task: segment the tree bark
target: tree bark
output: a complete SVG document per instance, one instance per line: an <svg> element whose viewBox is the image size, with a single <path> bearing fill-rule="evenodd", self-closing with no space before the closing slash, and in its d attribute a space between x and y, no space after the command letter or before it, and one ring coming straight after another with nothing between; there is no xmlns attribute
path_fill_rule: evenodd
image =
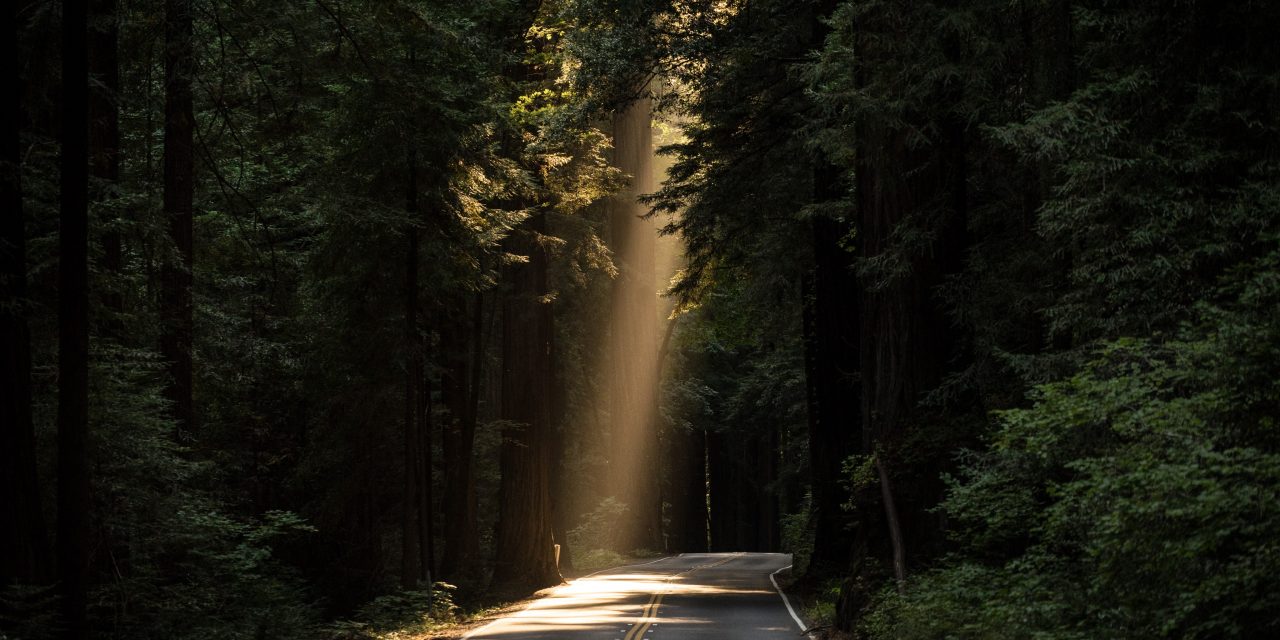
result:
<svg viewBox="0 0 1280 640"><path fill-rule="evenodd" d="M434 579L435 572L434 517L434 501L432 481L433 459L432 439L434 412L431 381L426 371L425 355L420 357L422 366L418 369L418 377L421 387L418 404L419 463L418 468L419 503L418 507L419 521L420 575L430 589ZM421 348L423 338L419 338Z"/></svg>
<svg viewBox="0 0 1280 640"><path fill-rule="evenodd" d="M61 637L78 640L88 637L87 604L90 559L89 530L90 487L88 453L88 97L87 12L85 0L69 0L63 3L63 112L61 148L58 320L58 437L57 544L63 632Z"/></svg>
<svg viewBox="0 0 1280 640"><path fill-rule="evenodd" d="M530 591L562 582L555 565L549 480L551 465L551 349L553 322L551 306L546 302L548 257L539 239L546 231L546 214L538 211L507 239L508 252L529 257L527 262L505 265L502 276L507 290L503 304L503 356L501 414L504 424L500 457L501 481L493 584L496 589Z"/></svg>
<svg viewBox="0 0 1280 640"><path fill-rule="evenodd" d="M847 224L828 218L817 218L812 221L814 267L802 286L805 299L802 310L804 329L809 441L810 484L814 541L811 570L842 570L848 565L851 540L846 527L847 516L839 508L847 499L841 483L843 462L853 451L860 423L859 359L857 334L860 293L852 270L852 254L844 250L839 241L847 234ZM832 168L824 164L815 174L817 202L828 201L835 197L835 178Z"/></svg>
<svg viewBox="0 0 1280 640"><path fill-rule="evenodd" d="M407 243L404 266L404 347L406 352L405 393L403 420L403 489L401 541L402 545L401 586L405 589L414 589L423 578L421 559L421 513L420 509L421 473L421 437L419 433L418 410L419 378L423 371L421 345L417 316L418 296L419 231L415 225L418 208L418 196L416 180L416 155L411 151L408 155L407 169L406 212L411 217L406 231Z"/></svg>
<svg viewBox="0 0 1280 640"><path fill-rule="evenodd" d="M165 113L163 153L163 209L169 224L169 238L177 255L163 261L161 272L161 355L168 364L169 382L165 390L180 441L188 439L194 426L192 390L193 378L192 348L193 334L193 300L192 296L194 164L193 146L194 118L192 99L192 81L194 73L193 39L193 17L191 0L166 0L165 37Z"/></svg>
<svg viewBox="0 0 1280 640"><path fill-rule="evenodd" d="M442 443L445 472L444 509L444 551L440 573L444 579L458 581L473 574L479 554L473 460L477 402L483 354L483 293L477 292L471 307L470 327L466 317L447 320L441 342L446 363L442 379L442 398L448 411L448 418L442 422Z"/></svg>
<svg viewBox="0 0 1280 640"><path fill-rule="evenodd" d="M875 465L878 475L886 521L889 531L893 557L893 565L898 591L902 593L906 579L906 570L905 547L892 484L886 466L881 458L877 455L875 459Z"/></svg>
<svg viewBox="0 0 1280 640"><path fill-rule="evenodd" d="M653 190L651 100L643 96L615 115L613 122L614 165L632 177L630 187L610 202L611 247L618 270L612 297L610 345L611 371L610 407L611 413L610 492L629 508L621 524L618 551L627 552L640 548L658 550L663 548L660 479L652 470L657 468L659 439L654 414L658 389L657 370L657 296L654 282L656 232L651 221L643 218L645 210L636 198Z"/></svg>
<svg viewBox="0 0 1280 640"><path fill-rule="evenodd" d="M17 47L17 3L9 3L5 9L3 31L3 84L12 91L4 101L4 124L0 191L0 297L0 388L6 391L0 395L0 505L0 519L7 523L0 531L0 588L14 583L31 584L42 582L49 577L48 542L42 512L36 465L36 449L32 410L30 334L28 320L25 226L21 184L21 149L20 134L22 90Z"/></svg>
<svg viewBox="0 0 1280 640"><path fill-rule="evenodd" d="M504 422L499 462L501 477L492 587L505 591L531 591L563 582L555 566L550 485L552 433L551 383L553 376L551 357L554 323L551 304L547 300L549 259L541 237L547 233L546 212L536 211L503 242L507 253L528 257L528 261L503 266L501 398L499 416ZM514 55L504 75L517 84L528 80L534 70L519 54L526 31L535 22L542 0L520 0L506 11L497 13L496 32L504 37L502 49ZM521 143L515 134L504 139L503 146L512 153Z"/></svg>
<svg viewBox="0 0 1280 640"><path fill-rule="evenodd" d="M941 529L929 510L940 496L941 459L914 463L910 474L892 483L889 472L895 451L908 431L932 422L932 410L920 406L925 394L940 384L948 363L956 356L954 330L936 293L949 274L959 272L967 239L967 202L964 128L962 123L945 112L928 116L940 135L926 143L913 141L906 125L869 118L857 124L856 201L860 256L870 259L909 250L897 244L904 225L930 225L921 231L935 238L928 247L898 256L903 267L891 273L871 273L860 301L860 366L862 373L862 452L873 455L881 481L881 499L896 580L903 580L909 568L905 550L909 544L920 557L939 545ZM863 62L858 70L860 86L876 74L876 59L895 55L901 43L870 39L857 44ZM899 30L896 17L869 16L870 29ZM851 608L838 611L837 625L849 630L861 612ZM862 525L860 546L872 547L870 538L882 538ZM953 104L955 96L939 95L939 104ZM842 593L841 602L866 602ZM877 555L885 553L883 546L870 552Z"/></svg>
<svg viewBox="0 0 1280 640"><path fill-rule="evenodd" d="M552 380L552 434L550 454L551 468L550 490L551 494L553 543L558 546L557 570L573 570L573 550L569 544L567 533L570 523L568 508L569 479L564 456L566 439L568 403L568 388L565 382L565 374L553 334L553 339L550 351L551 357L551 366L554 376Z"/></svg>
<svg viewBox="0 0 1280 640"><path fill-rule="evenodd" d="M707 460L706 435L701 429L674 429L669 434L669 460L671 519L669 538L669 551L694 553L708 551L707 512Z"/></svg>
<svg viewBox="0 0 1280 640"><path fill-rule="evenodd" d="M922 428L936 420L936 410L921 405L926 393L936 388L957 353L954 329L936 292L950 274L960 271L967 242L967 213L965 123L948 108L956 103L963 88L953 82L931 97L932 103L910 111L906 122L869 113L854 124L854 184L858 256L872 266L877 257L894 268L864 274L856 328L850 331L858 343L858 368L861 374L861 453L872 455L880 481L881 524L871 509L859 509L854 545L860 556L892 558L893 575L900 587L909 569L906 547L923 559L940 547L941 525L929 511L941 493L940 472L946 461L936 458L913 462L909 472L893 479L894 456L909 430ZM874 87L896 80L884 77L883 61L895 61L914 33L929 30L930 16L879 9L864 13L853 45L855 56L854 80L857 87ZM837 608L836 627L850 630L874 597L867 587L886 577L875 562L856 565L853 576L843 584ZM904 245L902 236L932 237L927 247ZM936 42L947 59L959 55L955 42ZM860 506L871 506L874 496L854 496ZM932 139L919 139L920 131L931 131Z"/></svg>

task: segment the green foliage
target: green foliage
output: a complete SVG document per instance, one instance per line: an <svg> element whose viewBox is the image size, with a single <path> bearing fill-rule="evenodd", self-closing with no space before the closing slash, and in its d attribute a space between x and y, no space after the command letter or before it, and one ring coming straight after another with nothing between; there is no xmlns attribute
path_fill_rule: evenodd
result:
<svg viewBox="0 0 1280 640"><path fill-rule="evenodd" d="M875 469L875 455L869 455L855 454L846 459L842 465L842 473L848 485L849 495L855 496L877 485L879 481ZM843 506L846 510L857 508L852 500Z"/></svg>
<svg viewBox="0 0 1280 640"><path fill-rule="evenodd" d="M403 454L400 429L408 351L404 329L404 255L410 232L419 240L427 377L438 401L448 321L464 311L456 301L483 297L486 311L480 367L489 370L498 269L512 260L500 244L529 214L548 213L554 235L539 239L554 249L556 293L598 292L613 270L591 203L617 190L623 176L607 161L608 137L569 116L576 96L557 81L564 61L553 24L540 25L526 41L510 19L527 8L510 2L447 3L428 0L287 3L223 0L197 4L194 33L196 126L194 363L197 416L188 438L178 442L162 394L165 366L150 349L160 332L155 287L161 268L175 259L163 212L164 10L156 1L117 6L119 33L120 92L110 99L120 110L120 180L94 187L92 432L94 555L91 621L104 637L290 637L311 635L321 617L348 614L393 588ZM51 501L55 390L58 154L49 117L58 101L56 12L40 6L20 24L24 206L29 237L37 420L46 503ZM482 548L493 530L498 432L488 394L482 404L475 454ZM427 612L420 597L402 594L375 601L358 619L385 632L420 609L433 619L448 618L450 597L437 597ZM107 230L120 232L123 254L119 272L102 263ZM25 613L18 629L38 628L48 607L14 604ZM512 82L510 69L528 63L528 82ZM121 299L119 310L104 303L108 293Z"/></svg>
<svg viewBox="0 0 1280 640"><path fill-rule="evenodd" d="M610 496L602 500L589 512L584 514L579 520L580 524L568 532L569 544L574 550L591 551L607 549L615 549L625 532L620 531L620 524L629 507ZM586 568L585 564L579 568Z"/></svg>
<svg viewBox="0 0 1280 640"><path fill-rule="evenodd" d="M862 633L881 638L1268 637L1276 632L1274 592L1277 471L1276 404L1276 218L1277 79L1269 33L1280 21L1275 8L1264 4L1056 2L893 3L855 0L837 8L825 47L808 73L822 115L813 140L856 179L861 167L906 158L925 172L931 146L963 134L968 248L965 269L939 291L965 337L967 357L924 402L940 406L950 398L977 398L980 411L995 410L982 442L971 442L936 514L946 519L951 555L931 561L923 551L903 594L888 587L868 609L845 611L846 622L863 615ZM901 273L932 227L926 215L893 231L891 252L858 265L871 290ZM963 435L981 416L948 415L933 437L901 443L897 455L955 446L943 431ZM859 142L884 130L907 131L895 158L859 157Z"/></svg>
<svg viewBox="0 0 1280 640"><path fill-rule="evenodd" d="M805 602L802 618L809 623L809 628L816 628L831 627L838 623L837 603L841 593L841 581L837 579L828 579L817 586L815 590L810 593L810 597Z"/></svg>
<svg viewBox="0 0 1280 640"><path fill-rule="evenodd" d="M1280 528L1280 460L1267 408L1280 398L1274 387L1260 395L1258 386L1222 384L1238 371L1261 363L1230 355L1280 345L1280 333L1254 325L1249 333L1234 332L1233 340L1249 336L1255 344L1223 344L1221 335L1157 346L1140 340L1113 343L1077 377L1040 388L1035 406L1004 413L989 451L972 459L944 506L961 524L955 534L967 549L965 556L916 580L904 597L888 594L866 627L875 637L1246 638L1278 626L1276 593L1280 554L1275 535ZM1011 547L1025 550L995 564L980 559L1005 557Z"/></svg>
<svg viewBox="0 0 1280 640"><path fill-rule="evenodd" d="M579 547L579 549L588 549L575 554L575 567L581 571L595 571L627 564L628 558L617 552L606 548L589 548Z"/></svg>
<svg viewBox="0 0 1280 640"><path fill-rule="evenodd" d="M412 637L430 632L458 618L458 608L453 601L453 585L437 581L429 591L401 591L377 597L361 607L353 619L337 621L326 625L323 631L323 637L332 640L393 640Z"/></svg>
<svg viewBox="0 0 1280 640"><path fill-rule="evenodd" d="M581 516L578 520L579 524L568 532L569 547L574 550L574 569L581 571L592 571L622 565L635 558L653 557L662 554L657 551L645 549L634 549L624 555L614 551L626 534L621 529L628 506L612 497L606 497L597 504L595 508Z"/></svg>
<svg viewBox="0 0 1280 640"><path fill-rule="evenodd" d="M808 570L813 549L812 506L812 492L806 492L801 502L801 508L795 512L784 515L781 520L781 534L780 547L781 551L792 555L792 573L796 575L804 575Z"/></svg>
<svg viewBox="0 0 1280 640"><path fill-rule="evenodd" d="M190 461L190 451L175 444L173 423L161 417L165 404L160 395L160 362L149 352L115 348L96 355L92 368L91 417L98 521L104 546L102 561L111 565L111 578L98 586L93 597L95 613L102 621L103 637L126 638L155 634L176 638L204 638L307 637L318 617L295 573L275 558L272 545L312 534L315 530L291 512L269 511L254 519L233 518L210 491L200 488L216 484L213 467Z"/></svg>
<svg viewBox="0 0 1280 640"><path fill-rule="evenodd" d="M958 166L954 200L915 203L875 256L852 256L865 294L875 295L929 264L944 220L963 215L964 268L928 292L950 312L959 355L920 404L937 412L888 449L905 516L910 577L902 592L873 585L885 558L856 558L865 572L847 582L876 597L865 611L824 584L814 616L846 623L860 615L864 635L887 638L1250 638L1280 635L1280 326L1280 48L1280 4L1251 1L965 0L794 2L779 0L555 0L542 3L338 0L310 3L222 0L199 3L196 21L195 423L190 440L177 440L163 395L165 367L152 349L159 333L155 280L175 258L163 213L163 14L159 1L120 5L120 181L93 185L92 534L91 620L102 638L389 638L427 631L456 616L451 587L395 592L405 379L417 375L439 392L461 300L481 300L479 373L493 375L499 270L528 257L506 253L503 242L531 216L544 216L556 321L557 420L566 476L585 496L565 510L579 569L616 565L617 523L627 509L591 482L605 470L600 349L614 268L606 241L606 210L597 204L624 184L599 123L642 91L652 94L665 122L669 178L648 201L686 245L687 262L672 287L680 302L661 398L662 436L702 435L763 444L777 477L768 487L739 455L729 476L781 505L782 544L803 572L813 545L813 503L806 492L808 388L800 313L816 218L835 222L844 248L857 251L858 189L885 189L910 201L910 179ZM38 455L45 502L52 504L56 364L58 12L41 2L20 13L21 163L31 300L17 301L31 325ZM485 388L479 398L475 475L483 547L489 544L498 492L496 394ZM41 638L57 633L56 607L44 588L13 586L1 595L6 637ZM422 327L406 336L403 275L410 236L418 241ZM845 465L854 504L881 512L870 450ZM887 167L904 182L866 185L862 171ZM122 242L118 272L105 263L108 231ZM841 336L869 349L861 324ZM959 442L958 470L937 483ZM420 337L426 366L409 372Z"/></svg>

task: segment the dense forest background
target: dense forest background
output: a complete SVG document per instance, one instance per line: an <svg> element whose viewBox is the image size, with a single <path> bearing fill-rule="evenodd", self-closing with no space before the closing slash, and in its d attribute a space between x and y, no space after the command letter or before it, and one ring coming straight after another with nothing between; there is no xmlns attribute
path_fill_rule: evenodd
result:
<svg viewBox="0 0 1280 640"><path fill-rule="evenodd" d="M711 550L790 551L808 616L822 632L866 638L1268 638L1280 633L1280 4L1261 0L494 0L22 0L5 4L0 369L0 638L374 638L426 632L475 608L560 582L562 572L623 561L626 555Z"/></svg>

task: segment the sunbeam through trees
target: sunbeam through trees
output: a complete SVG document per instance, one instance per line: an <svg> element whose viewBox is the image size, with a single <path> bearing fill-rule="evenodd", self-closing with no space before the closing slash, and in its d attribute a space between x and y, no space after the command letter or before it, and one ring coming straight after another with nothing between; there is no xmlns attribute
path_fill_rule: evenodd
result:
<svg viewBox="0 0 1280 640"><path fill-rule="evenodd" d="M4 12L3 206L0 243L0 640L547 638L694 638L1023 639L1280 638L1280 4L1255 0L243 0L16 0Z"/></svg>

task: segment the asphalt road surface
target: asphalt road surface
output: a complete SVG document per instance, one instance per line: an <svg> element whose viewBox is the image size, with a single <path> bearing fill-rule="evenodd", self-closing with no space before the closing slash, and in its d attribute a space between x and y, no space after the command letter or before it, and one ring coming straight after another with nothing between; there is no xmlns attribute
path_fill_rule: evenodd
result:
<svg viewBox="0 0 1280 640"><path fill-rule="evenodd" d="M469 640L696 640L773 640L801 638L802 627L786 598L778 591L773 576L792 563L788 554L758 553L723 553L719 554L684 554L646 563L620 567L575 580L516 613L497 620L463 637Z"/></svg>

